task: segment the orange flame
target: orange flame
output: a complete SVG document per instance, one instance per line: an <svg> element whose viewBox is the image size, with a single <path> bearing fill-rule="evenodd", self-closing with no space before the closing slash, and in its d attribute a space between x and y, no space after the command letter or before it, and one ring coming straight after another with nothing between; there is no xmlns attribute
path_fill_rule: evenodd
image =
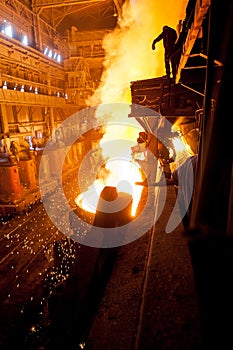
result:
<svg viewBox="0 0 233 350"><path fill-rule="evenodd" d="M133 0L126 1L122 8L122 15L118 20L118 25L111 33L107 34L103 41L103 47L106 53L104 64L105 70L102 75L101 82L94 94L90 97L86 104L94 106L99 105L95 116L98 120L106 122L106 119L112 122L105 127L106 131L101 142L101 146L104 158L109 159L105 166L110 170L110 176L106 179L96 179L88 191L78 196L76 203L87 211L95 212L99 196L104 186L108 185L117 187L123 180L129 185L124 191L132 191L133 201L133 215L135 215L136 209L141 195L142 187L134 185L135 181L142 181L142 172L138 164L134 162L130 154L132 147L125 147L124 141L121 145L121 139L126 140L133 140L134 145L140 131L142 131L135 120L137 127L133 128L127 127L127 122L129 111L124 110L124 104L131 101L130 92L130 82L137 80L150 78L163 75L165 70L164 65L164 54L162 45L158 45L155 53L151 48L152 41L161 31L164 24L175 27L184 14L184 10L186 6L187 0L180 0L175 2L171 0L165 2L146 0L142 1ZM106 111L106 104L119 103L119 107L115 110ZM119 140L117 148L111 147L111 142L114 138Z"/></svg>
<svg viewBox="0 0 233 350"><path fill-rule="evenodd" d="M140 170L138 164L127 160L115 159L114 161L110 161L106 163L106 169L110 171L110 175L107 180L100 179L96 179L86 192L81 193L76 199L75 201L78 206L89 212L94 213L96 212L98 202L101 192L105 186L113 186L117 188L118 192L124 192L128 193L132 195L133 201L131 215L135 217L137 209L141 196L142 188L141 186L135 186L135 181L142 181L142 175Z"/></svg>
<svg viewBox="0 0 233 350"><path fill-rule="evenodd" d="M126 123L130 109L128 104L112 104L108 105L100 105L97 111L97 115L100 119L100 115L105 121L105 133L100 141L100 145L103 157L106 159L104 176L98 173L98 177L88 189L88 190L77 197L76 202L77 205L90 212L95 212L100 194L102 190L105 186L113 186L117 188L119 192L126 192L132 195L133 199L132 212L133 217L136 213L137 208L141 195L142 187L135 185L135 182L142 181L142 170L138 163L132 158L130 145L134 144L140 130L139 126L135 120L131 120L130 123ZM112 122L106 122L107 116Z"/></svg>

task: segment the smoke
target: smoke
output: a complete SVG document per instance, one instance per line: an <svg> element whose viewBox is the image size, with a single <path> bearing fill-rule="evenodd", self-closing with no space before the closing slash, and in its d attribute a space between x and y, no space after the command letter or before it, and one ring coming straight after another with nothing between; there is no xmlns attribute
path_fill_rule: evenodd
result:
<svg viewBox="0 0 233 350"><path fill-rule="evenodd" d="M185 11L188 0L126 0L122 10L121 17L118 17L118 25L112 32L106 35L103 41L103 47L106 53L104 63L104 71L101 78L101 82L99 86L88 102L89 105L95 105L103 103L131 102L130 87L130 82L133 81L153 78L161 76L165 74L164 61L164 52L162 42L158 43L154 52L151 47L153 39L161 32L163 26L166 25L176 28L179 21L185 19Z"/></svg>
<svg viewBox="0 0 233 350"><path fill-rule="evenodd" d="M137 163L132 159L131 148L135 143L137 139L139 131L142 130L135 118L129 118L131 98L130 83L133 81L153 78L161 76L165 73L164 64L164 54L163 45L157 45L156 51L152 51L152 41L161 31L163 26L166 25L176 28L180 19L184 19L185 9L184 3L188 0L126 0L122 10L121 16L118 17L118 25L113 31L105 36L103 40L103 47L105 51L105 58L103 63L104 69L99 87L89 99L86 104L94 107L98 106L95 111L95 117L102 122L101 126L103 127L105 132L100 142L101 152L107 164L99 164L102 171L97 174L97 178L84 194L77 198L77 203L84 199L88 204L88 198L92 198L91 203L93 200L93 191L96 187L107 185L114 186L121 181L127 182L133 190L133 205L136 209L141 196L142 187L135 186L135 182L142 181L142 172ZM101 192L94 190L94 194ZM94 196L96 200L99 196Z"/></svg>

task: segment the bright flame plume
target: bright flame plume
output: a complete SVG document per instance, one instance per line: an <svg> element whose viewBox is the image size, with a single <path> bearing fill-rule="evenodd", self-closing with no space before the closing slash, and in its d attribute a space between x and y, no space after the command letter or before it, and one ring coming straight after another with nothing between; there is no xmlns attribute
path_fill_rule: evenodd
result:
<svg viewBox="0 0 233 350"><path fill-rule="evenodd" d="M152 40L161 32L163 25L168 25L176 28L179 21L185 17L184 10L188 0L179 0L177 1L169 0L165 2L146 0L127 0L122 8L122 15L118 19L118 25L111 33L107 34L103 41L103 46L106 54L104 62L104 71L101 78L101 83L95 92L87 102L88 105L93 106L99 105L96 112L96 118L102 123L106 124L104 137L101 142L101 146L104 157L109 160L106 164L107 169L110 170L110 175L107 179L96 179L87 192L83 193L76 199L76 203L88 211L95 212L99 196L104 186L109 185L114 186L123 181L129 184L129 188L124 191L132 191L134 202L133 215L135 215L137 205L141 195L142 187L134 185L135 181L142 181L142 172L138 165L135 164L130 154L131 149L120 149L125 147L124 141L121 145L121 139L128 140L133 140L134 145L139 132L143 131L135 120L137 127L133 128L127 127L126 122L130 111L120 109L126 103L130 103L130 82L135 80L148 79L165 74L164 61L164 53L162 45L158 45L155 53L151 48ZM106 104L119 103L119 107L114 110L106 111ZM108 147L114 138L119 140L117 147Z"/></svg>

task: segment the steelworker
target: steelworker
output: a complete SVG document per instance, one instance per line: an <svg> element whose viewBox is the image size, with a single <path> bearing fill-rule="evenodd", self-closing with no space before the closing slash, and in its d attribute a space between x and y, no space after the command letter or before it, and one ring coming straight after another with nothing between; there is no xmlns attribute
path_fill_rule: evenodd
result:
<svg viewBox="0 0 233 350"><path fill-rule="evenodd" d="M172 55L174 51L175 43L177 39L177 35L176 30L166 25L165 25L162 32L153 40L152 46L152 50L155 50L155 44L160 41L163 40L163 44L165 51L164 55L165 63L166 74L170 80L170 73L171 73L170 69L170 65L171 63L172 76L174 80L176 75L177 69L177 63L175 55Z"/></svg>

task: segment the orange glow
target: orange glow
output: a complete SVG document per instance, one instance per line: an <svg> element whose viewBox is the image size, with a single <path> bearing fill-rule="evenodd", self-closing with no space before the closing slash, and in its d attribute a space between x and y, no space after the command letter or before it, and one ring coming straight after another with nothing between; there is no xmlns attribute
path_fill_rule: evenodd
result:
<svg viewBox="0 0 233 350"><path fill-rule="evenodd" d="M95 213L96 211L97 206L100 194L105 185L102 181L103 180L95 180L91 186L89 187L87 191L82 193L75 199L75 203L81 208L91 213Z"/></svg>
<svg viewBox="0 0 233 350"><path fill-rule="evenodd" d="M179 137L174 137L172 140L176 152L176 156L175 163L172 165L171 163L171 169L172 171L177 167L183 163L189 156L194 154L193 153L190 147L185 140L185 138L181 136ZM179 127L176 123L175 123L172 128L172 130L179 132L180 132Z"/></svg>
<svg viewBox="0 0 233 350"><path fill-rule="evenodd" d="M185 16L185 10L188 0L177 0L157 1L145 0L141 1L137 0L131 0L124 3L122 10L122 15L116 28L105 36L102 44L105 51L104 67L105 69L102 75L100 84L95 92L87 102L90 105L96 105L101 103L122 102L131 102L130 87L130 82L133 81L158 77L166 74L164 63L164 50L162 41L156 45L156 49L154 52L151 47L153 39L161 32L164 25L168 25L176 29L179 20L184 20Z"/></svg>
<svg viewBox="0 0 233 350"><path fill-rule="evenodd" d="M103 42L103 46L106 54L104 62L104 71L101 78L101 82L99 86L92 96L86 101L88 106L95 106L99 105L96 112L96 118L105 125L105 133L101 141L100 145L103 155L106 160L105 168L111 172L107 179L98 179L89 187L87 191L79 195L76 199L76 204L86 210L93 213L95 212L99 196L104 186L110 186L121 187L122 183L126 183L126 188L118 190L123 191L133 194L133 206L132 215L135 215L143 187L133 185L138 181L142 181L142 172L138 164L132 159L131 152L131 145L126 144L126 140L133 143L134 145L140 131L144 131L135 120L135 128L127 124L128 117L130 110L124 105L131 102L130 83L135 80L148 79L165 74L164 61L164 51L162 45L159 44L155 53L151 48L152 41L161 31L165 24L175 28L178 23L185 15L184 10L186 6L187 0L181 0L177 1L169 0L165 2L144 0L144 1L131 0L124 3L122 10L122 15L115 30L105 36ZM119 103L118 107L108 111L106 104ZM117 146L113 141L115 140L117 141Z"/></svg>
<svg viewBox="0 0 233 350"><path fill-rule="evenodd" d="M135 181L142 181L142 177L139 165L131 161L119 159L115 159L106 163L106 169L110 171L110 176L106 179L98 179L94 181L87 191L82 193L77 197L75 201L78 206L87 211L91 213L95 213L100 195L101 192L105 186L113 186L117 188L118 192L125 192L131 194L133 198L133 202L131 215L135 216L139 201L141 197L142 187L140 186L135 186Z"/></svg>
<svg viewBox="0 0 233 350"><path fill-rule="evenodd" d="M104 159L106 159L104 176L101 176L101 172L99 172L97 178L87 191L78 196L76 200L76 204L89 212L95 213L99 197L102 190L105 186L113 186L117 188L119 192L125 192L131 194L133 198L132 216L135 216L137 208L141 195L142 187L135 185L135 182L142 181L142 170L138 163L132 159L130 146L135 143L139 130L137 122L133 120L130 124L123 122L128 119L129 109L129 104L116 104L108 106L100 105L96 114L100 120L101 117L105 123L105 133L100 142L100 146ZM112 120L106 124L106 119Z"/></svg>

